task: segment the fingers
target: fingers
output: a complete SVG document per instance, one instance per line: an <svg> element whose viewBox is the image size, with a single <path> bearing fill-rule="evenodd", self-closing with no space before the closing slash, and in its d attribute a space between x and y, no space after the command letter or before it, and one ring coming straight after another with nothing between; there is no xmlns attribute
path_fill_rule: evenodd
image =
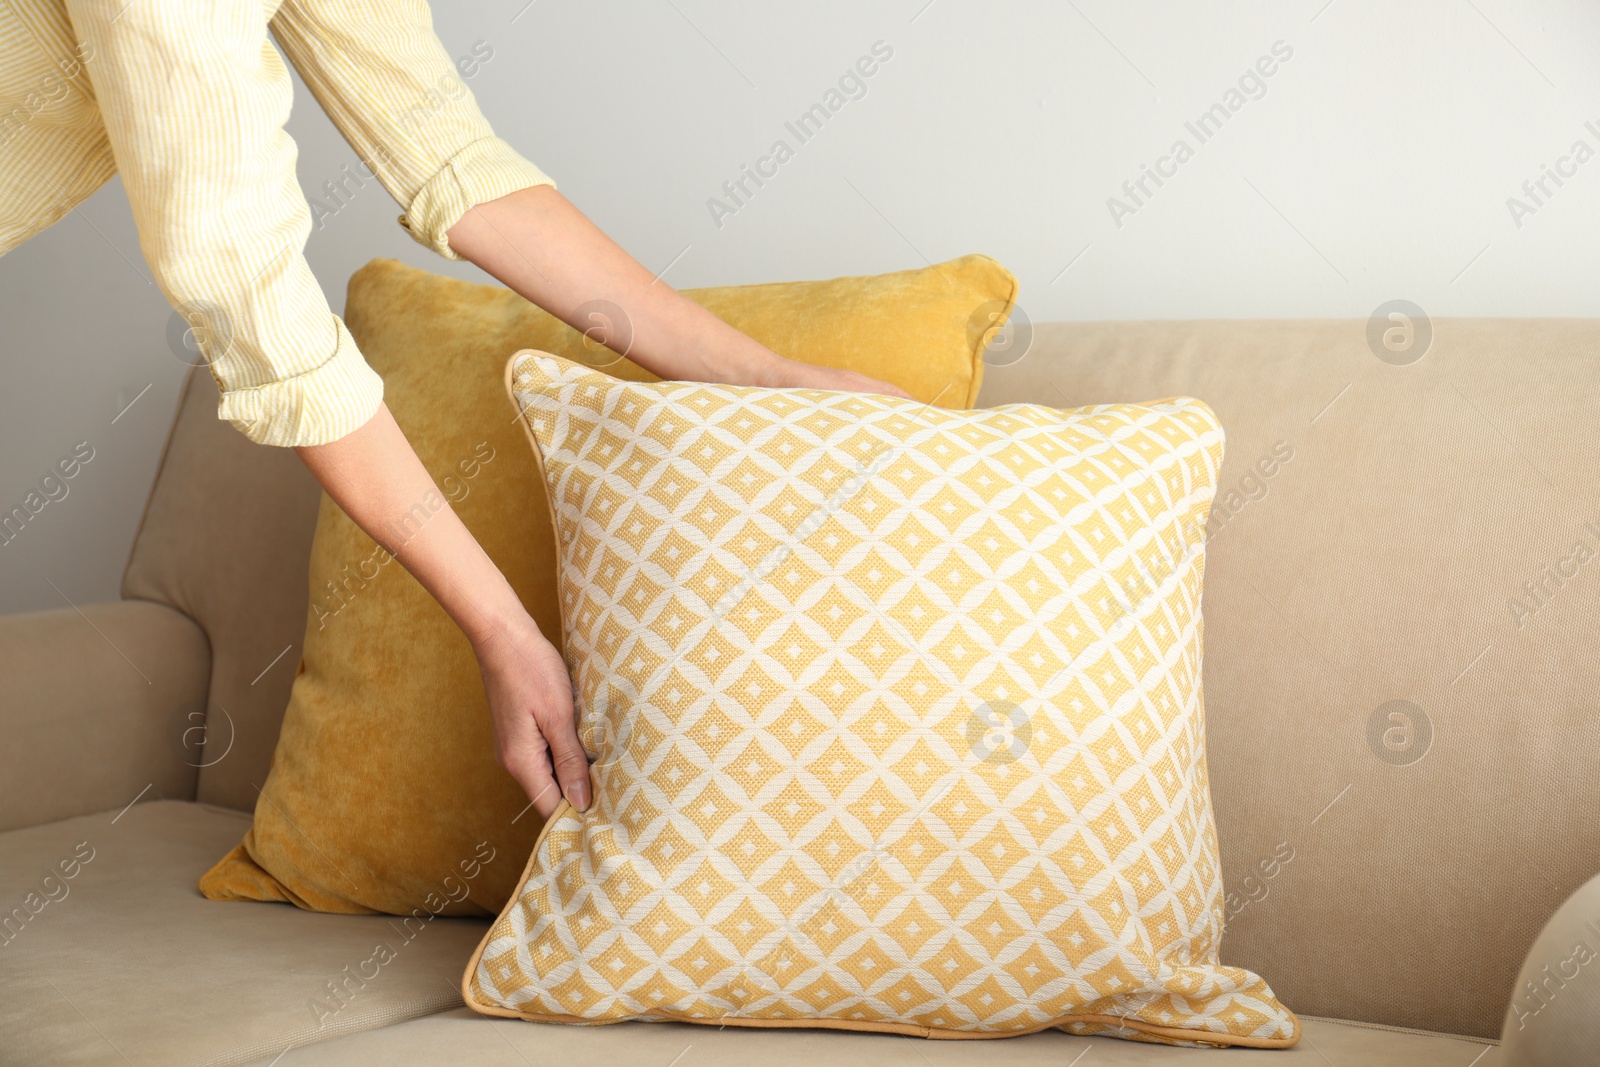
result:
<svg viewBox="0 0 1600 1067"><path fill-rule="evenodd" d="M862 384L858 391L873 393L906 399L913 399L907 391L891 383L864 375L860 377Z"/></svg>
<svg viewBox="0 0 1600 1067"><path fill-rule="evenodd" d="M517 730L518 734L526 731L527 737L506 738L500 757L501 766L517 781L542 819L547 819L559 804L562 794L553 772L544 740L532 723L525 720L526 725Z"/></svg>
<svg viewBox="0 0 1600 1067"><path fill-rule="evenodd" d="M592 796L588 758L578 738L570 678L554 649L546 643L555 666L547 670L539 667L536 660L532 665L540 683L540 696L532 716L547 747L549 759L559 791L576 810L583 811L589 806Z"/></svg>
<svg viewBox="0 0 1600 1067"><path fill-rule="evenodd" d="M566 713L550 724L541 726L545 739L549 746L556 781L569 804L580 812L586 810L591 800L591 786L587 756L579 740L570 704Z"/></svg>
<svg viewBox="0 0 1600 1067"><path fill-rule="evenodd" d="M496 734L498 759L502 767L516 780L542 818L549 818L565 795L570 805L581 812L589 806L592 796L586 755L577 737L570 679L560 655L528 618L526 627L494 631L495 642L483 641L476 645Z"/></svg>
<svg viewBox="0 0 1600 1067"><path fill-rule="evenodd" d="M561 790L548 769L548 761L540 760L543 765L539 771L521 776L514 775L530 798L535 809L542 819L548 819L558 806L562 796Z"/></svg>
<svg viewBox="0 0 1600 1067"><path fill-rule="evenodd" d="M911 395L904 389L892 383L886 382L878 382L877 384L881 387L880 391L888 395L906 399L912 399Z"/></svg>

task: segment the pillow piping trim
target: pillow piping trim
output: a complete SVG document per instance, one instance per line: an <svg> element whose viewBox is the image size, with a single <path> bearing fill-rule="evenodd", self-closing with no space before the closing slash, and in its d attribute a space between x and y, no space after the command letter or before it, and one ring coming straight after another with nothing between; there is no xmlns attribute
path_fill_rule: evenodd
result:
<svg viewBox="0 0 1600 1067"><path fill-rule="evenodd" d="M985 335L981 335L969 355L972 362L971 383L965 405L966 409L973 409L977 407L987 364L985 356L988 345L982 341ZM970 253L969 255L980 257L989 261L1010 279L1009 290L1004 299L1005 305L999 319L1007 324L1016 307L1020 284L1014 274L998 261L984 253Z"/></svg>
<svg viewBox="0 0 1600 1067"><path fill-rule="evenodd" d="M624 1019L595 1019L568 1015L527 1012L481 1001L472 992L472 981L498 924L519 902L549 828L572 809L564 796L542 825L513 893L483 936L469 960L460 982L464 1005L481 1014L528 1021L594 1025L607 1025L631 1021L653 1021L756 1028L839 1030L894 1034L938 1040L976 1040L1015 1037L1057 1028L1069 1023L1104 1025L1179 1041L1199 1042L1216 1047L1289 1048L1298 1043L1303 1033L1298 1014L1284 1008L1294 1023L1294 1032L1287 1038L1257 1038L1162 1026L1127 1017L1092 1014L1065 1015L1025 1029L1001 1031L954 1030L899 1023L812 1019L758 1019L730 1015L702 1018L656 1011ZM559 356L532 348L517 351L507 361L503 377L507 396L530 443L539 477L549 486L542 451L513 388L516 366L526 356ZM554 495L546 492L547 511L559 544L559 527L556 522ZM557 597L562 633L562 653L565 658L567 627L565 607ZM619 381L619 385L639 384Z"/></svg>

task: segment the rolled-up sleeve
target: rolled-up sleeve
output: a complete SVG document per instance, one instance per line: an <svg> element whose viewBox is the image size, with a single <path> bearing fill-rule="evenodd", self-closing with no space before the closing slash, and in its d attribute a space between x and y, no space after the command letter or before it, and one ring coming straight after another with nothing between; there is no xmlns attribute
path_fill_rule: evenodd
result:
<svg viewBox="0 0 1600 1067"><path fill-rule="evenodd" d="M75 33L93 50L89 76L139 232L141 248L164 294L195 330L222 395L218 414L257 443L280 446L318 445L336 440L367 422L382 402L383 382L364 360L341 320L333 314L303 255L312 215L295 176L296 146L284 129L292 101L292 81L268 35L265 6L252 0L163 0L153 3L118 0L66 0Z"/></svg>
<svg viewBox="0 0 1600 1067"><path fill-rule="evenodd" d="M425 0L284 0L271 24L275 37L327 114L372 173L404 209L399 223L414 239L448 259L462 259L448 246L447 231L472 207L525 188L556 183L494 133L433 29L431 12Z"/></svg>

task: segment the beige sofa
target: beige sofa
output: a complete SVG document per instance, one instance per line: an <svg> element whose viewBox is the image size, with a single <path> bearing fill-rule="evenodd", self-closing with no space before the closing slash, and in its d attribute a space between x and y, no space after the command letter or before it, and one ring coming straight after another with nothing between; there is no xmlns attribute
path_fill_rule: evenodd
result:
<svg viewBox="0 0 1600 1067"><path fill-rule="evenodd" d="M1600 560L1578 562L1575 545L1600 546L1600 323L1580 321L1442 321L1424 359L1401 367L1375 357L1362 321L1040 325L1024 358L988 371L984 404L1029 400L1064 406L1192 393L1215 407L1229 435L1204 599L1209 760L1229 897L1223 960L1260 971L1304 1020L1304 1040L1289 1052L1187 1050L1054 1033L973 1044L858 1034L634 1024L589 1029L482 1019L461 1008L457 979L486 922L439 918L411 937L389 918L311 914L281 905L206 902L195 881L244 832L268 767L299 652L306 608L306 565L319 491L291 452L256 447L215 418L215 388L203 372L189 378L117 601L0 619L0 1062L7 1064L642 1064L660 1067L794 1062L942 1064L1317 1064L1472 1065L1600 1062L1600 945L1600 842ZM371 964L380 941L394 959Z"/></svg>

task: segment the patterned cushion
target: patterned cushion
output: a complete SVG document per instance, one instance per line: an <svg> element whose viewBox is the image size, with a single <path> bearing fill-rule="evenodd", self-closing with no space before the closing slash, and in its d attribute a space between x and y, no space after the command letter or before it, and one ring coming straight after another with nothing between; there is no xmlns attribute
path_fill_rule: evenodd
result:
<svg viewBox="0 0 1600 1067"><path fill-rule="evenodd" d="M565 641L597 798L586 814L561 807L542 832L516 894L487 934L462 981L468 1002L485 1013L586 1023L653 1018L736 1025L811 1025L948 1037L1004 1036L1052 1027L1169 1043L1285 1047L1298 1040L1298 1022L1256 974L1217 964L1223 900L1204 754L1199 680L1204 532L1224 437L1211 409L1193 398L1062 411L1030 404L958 413L879 396L677 383L623 383L546 353L518 352L506 375L545 475L559 544Z"/></svg>

